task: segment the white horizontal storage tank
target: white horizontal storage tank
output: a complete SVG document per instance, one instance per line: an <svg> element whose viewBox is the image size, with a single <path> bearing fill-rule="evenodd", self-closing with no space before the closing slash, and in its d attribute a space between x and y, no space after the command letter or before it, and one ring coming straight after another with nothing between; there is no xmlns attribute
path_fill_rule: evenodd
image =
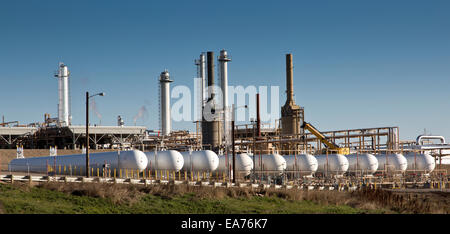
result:
<svg viewBox="0 0 450 234"><path fill-rule="evenodd" d="M405 154L404 155L407 161L407 170L417 170L431 172L435 169L435 160L431 155L427 154L423 154L419 153L410 152Z"/></svg>
<svg viewBox="0 0 450 234"><path fill-rule="evenodd" d="M247 154L243 153L241 154L236 154L236 172L240 175L249 176L253 167L253 162L252 157ZM233 155L231 154L229 155L219 155L219 165L217 169L217 171L221 173L223 172L227 172L230 168L227 168L227 165L232 169L233 161ZM228 158L228 164L226 162L226 158Z"/></svg>
<svg viewBox="0 0 450 234"><path fill-rule="evenodd" d="M73 155L53 156L12 159L8 166L10 171L19 172L24 172L47 173L47 166L52 167L66 166L72 169L76 167L76 174L80 173L85 174L86 160L86 154L75 154ZM97 168L102 169L106 163L108 164L110 169L114 170L125 169L143 171L147 166L147 157L142 151L136 150L132 150L130 151L116 151L112 152L90 153L89 156L89 166L95 170Z"/></svg>
<svg viewBox="0 0 450 234"><path fill-rule="evenodd" d="M191 152L187 151L181 152L182 155L184 159L184 164L182 170L187 171L215 171L218 167L219 163L219 159L216 153L210 150L205 150L201 151L193 151Z"/></svg>
<svg viewBox="0 0 450 234"><path fill-rule="evenodd" d="M166 151L153 151L145 152L145 156L146 155L148 160L147 169L152 170L150 171L161 170L166 170L179 172L182 169L184 164L184 160L183 156L180 152L173 150L168 150Z"/></svg>
<svg viewBox="0 0 450 234"><path fill-rule="evenodd" d="M286 170L289 171L295 171L301 173L299 174L307 175L311 175L317 171L318 167L318 162L316 158L312 155L308 154L300 154L298 155L287 155L283 156L286 161Z"/></svg>
<svg viewBox="0 0 450 234"><path fill-rule="evenodd" d="M372 174L376 172L378 168L378 162L377 158L373 155L371 154L363 153L361 154L354 154L346 155L347 158L349 162L349 167L348 171L351 172L357 172L355 171L361 172L364 174Z"/></svg>
<svg viewBox="0 0 450 234"><path fill-rule="evenodd" d="M328 157L328 164L327 161L327 155L317 155L316 158L318 162L318 168L317 172L326 173L328 173L332 175L343 175L348 170L349 166L349 162L347 158L343 155L337 154L329 154ZM327 164L328 166L328 171L327 168Z"/></svg>
<svg viewBox="0 0 450 234"><path fill-rule="evenodd" d="M376 157L378 161L378 170L386 170L389 172L397 172L401 173L405 171L407 168L407 161L405 157L401 154L377 154Z"/></svg>
<svg viewBox="0 0 450 234"><path fill-rule="evenodd" d="M254 160L255 158L255 171L261 171L259 170L266 171L276 171L281 173L282 172L286 169L286 161L281 155L277 154L271 154L269 155L255 155Z"/></svg>

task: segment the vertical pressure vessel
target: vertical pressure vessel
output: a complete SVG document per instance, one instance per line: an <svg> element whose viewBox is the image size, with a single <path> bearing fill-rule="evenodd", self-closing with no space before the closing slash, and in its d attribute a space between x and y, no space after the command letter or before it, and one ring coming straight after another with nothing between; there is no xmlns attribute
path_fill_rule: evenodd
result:
<svg viewBox="0 0 450 234"><path fill-rule="evenodd" d="M326 155L317 155L316 158L318 162L318 168L317 172L326 173L333 175L342 175L346 172L347 172L349 165L348 159L343 155L337 154L329 154L328 156Z"/></svg>
<svg viewBox="0 0 450 234"><path fill-rule="evenodd" d="M318 163L317 159L313 156L309 154L300 154L298 155L287 155L283 156L286 161L286 170L291 171L296 171L300 173L301 174L307 175L311 175L317 171L318 167Z"/></svg>
<svg viewBox="0 0 450 234"><path fill-rule="evenodd" d="M173 150L168 150L166 151L156 151L145 152L145 156L146 155L148 160L147 169L154 171L155 170L163 170L176 171L176 172L180 171L183 167L184 163L184 159L181 153L177 151Z"/></svg>
<svg viewBox="0 0 450 234"><path fill-rule="evenodd" d="M363 153L361 154L354 154L346 155L347 158L349 162L349 167L348 171L351 172L357 172L355 171L361 172L364 174L371 174L375 173L378 168L378 162L377 158L373 155L371 154Z"/></svg>
<svg viewBox="0 0 450 234"><path fill-rule="evenodd" d="M218 167L219 163L219 159L217 155L217 154L210 150L204 150L202 151L193 151L191 152L187 151L181 152L182 155L184 159L184 164L182 170L187 171L215 171Z"/></svg>
<svg viewBox="0 0 450 234"><path fill-rule="evenodd" d="M86 154L73 154L75 155L52 156L12 159L8 166L10 171L21 172L26 172L47 173L49 168L64 166L69 167L72 169L76 167L78 172L85 173L86 159ZM126 169L143 171L147 166L147 157L142 151L136 150L132 150L130 151L104 152L90 154L90 167L95 169L98 168L102 169L106 164L112 169Z"/></svg>
<svg viewBox="0 0 450 234"><path fill-rule="evenodd" d="M250 174L252 169L253 169L253 161L251 157L247 154L243 153L239 154L236 154L236 164L235 169L236 167L236 172L242 175L246 176ZM229 155L219 155L219 165L217 171L220 172L227 172L230 168L230 166L232 170L232 165L233 161L232 159L233 155L231 154ZM228 164L226 161L227 157L228 159Z"/></svg>

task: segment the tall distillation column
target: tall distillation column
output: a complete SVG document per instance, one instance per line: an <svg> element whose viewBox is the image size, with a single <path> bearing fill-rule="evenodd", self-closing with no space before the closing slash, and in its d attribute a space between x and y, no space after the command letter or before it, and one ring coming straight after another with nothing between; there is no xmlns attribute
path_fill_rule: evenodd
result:
<svg viewBox="0 0 450 234"><path fill-rule="evenodd" d="M214 151L220 144L221 138L219 121L217 121L216 107L215 103L214 80L214 53L208 50L207 55L207 67L208 87L206 87L207 93L207 101L202 109L204 109L202 117L202 144L205 146L210 146ZM205 114L210 115L207 120Z"/></svg>
<svg viewBox="0 0 450 234"><path fill-rule="evenodd" d="M229 58L226 50L221 50L220 53L220 57L219 55L218 60L220 64L219 68L221 82L222 96L223 118L224 140L227 147L230 145L230 133L231 135L230 128L230 116L229 118L230 113L228 103L228 82L227 63L232 60Z"/></svg>
<svg viewBox="0 0 450 234"><path fill-rule="evenodd" d="M200 93L196 97L196 102L194 107L195 109L195 115L197 115L195 119L197 121L201 121L202 119L202 110L205 102L206 102L205 83L206 85L205 78L205 72L206 74L205 67L206 62L205 59L205 55L203 52L200 54L200 58L195 60L195 64L197 67L197 76L200 80L195 84L198 89L200 89Z"/></svg>
<svg viewBox="0 0 450 234"><path fill-rule="evenodd" d="M170 105L170 83L173 82L170 78L169 72L166 70L160 74L160 80L159 78L160 83L161 103L161 127L162 135L165 136L170 134L171 130L171 126Z"/></svg>
<svg viewBox="0 0 450 234"><path fill-rule="evenodd" d="M58 122L60 126L69 126L71 123L70 109L69 94L69 77L70 73L67 66L64 63L60 62L58 72L54 75L58 80Z"/></svg>

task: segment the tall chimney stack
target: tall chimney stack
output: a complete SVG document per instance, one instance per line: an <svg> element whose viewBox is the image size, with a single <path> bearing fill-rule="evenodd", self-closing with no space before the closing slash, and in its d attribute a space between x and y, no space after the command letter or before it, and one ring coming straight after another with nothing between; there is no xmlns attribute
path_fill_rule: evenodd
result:
<svg viewBox="0 0 450 234"><path fill-rule="evenodd" d="M302 131L300 127L304 119L304 115L303 108L295 104L294 98L293 83L293 63L292 54L286 54L286 91L287 97L285 105L281 108L281 112L282 118L281 117L282 131L283 134L296 135L302 133Z"/></svg>
<svg viewBox="0 0 450 234"><path fill-rule="evenodd" d="M212 89L212 88L214 85L214 52L208 51L207 54L207 69L208 87L210 88L208 94L209 97L208 100L214 99L214 93Z"/></svg>
<svg viewBox="0 0 450 234"><path fill-rule="evenodd" d="M292 54L286 54L286 86L287 98L286 103L295 103L294 101L293 94L294 96L293 85L293 67Z"/></svg>
<svg viewBox="0 0 450 234"><path fill-rule="evenodd" d="M202 115L202 144L211 146L211 150L217 150L219 145L220 147L221 141L220 122L216 119L209 121L205 120L204 115ZM215 99L215 95L213 90L214 86L214 52L208 50L207 55L207 71L208 85L207 90L209 90L208 94L207 103L204 105L211 105L212 114L216 115Z"/></svg>

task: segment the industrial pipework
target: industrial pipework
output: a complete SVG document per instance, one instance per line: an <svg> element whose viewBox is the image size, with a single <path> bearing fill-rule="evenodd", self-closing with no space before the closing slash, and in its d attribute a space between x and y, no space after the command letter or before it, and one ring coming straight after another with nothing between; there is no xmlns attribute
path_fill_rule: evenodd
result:
<svg viewBox="0 0 450 234"><path fill-rule="evenodd" d="M70 73L67 66L64 63L60 62L58 72L54 75L58 80L58 124L61 126L69 126L71 123L70 109L69 94L69 81L68 81Z"/></svg>
<svg viewBox="0 0 450 234"><path fill-rule="evenodd" d="M423 139L440 139L441 143L441 144L445 144L445 138L442 136L433 136L423 135L419 135L416 140L416 144L419 145L423 145Z"/></svg>

